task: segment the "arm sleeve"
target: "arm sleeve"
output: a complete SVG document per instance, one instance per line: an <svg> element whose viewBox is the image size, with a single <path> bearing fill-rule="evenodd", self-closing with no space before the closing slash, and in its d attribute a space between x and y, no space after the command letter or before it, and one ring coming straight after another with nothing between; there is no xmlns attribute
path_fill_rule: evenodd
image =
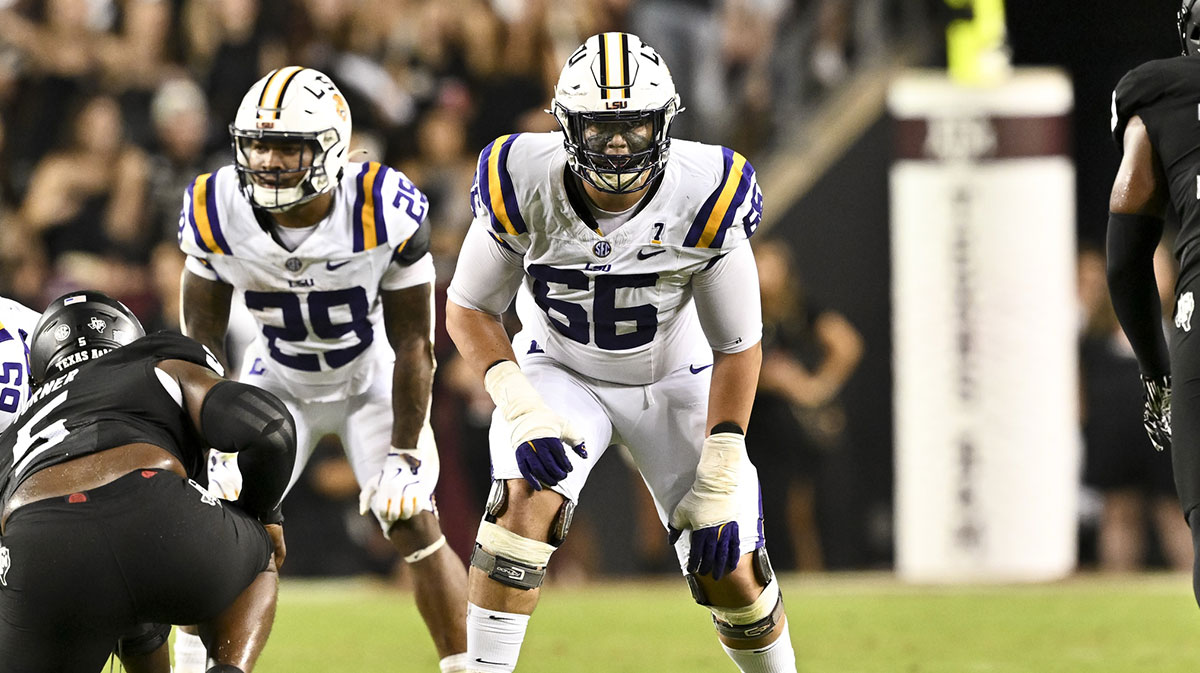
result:
<svg viewBox="0 0 1200 673"><path fill-rule="evenodd" d="M494 315L502 314L511 303L525 274L521 256L500 239L494 236L486 227L474 225L469 229L460 252L455 273L448 290L448 298L461 306Z"/></svg>
<svg viewBox="0 0 1200 673"><path fill-rule="evenodd" d="M693 276L693 295L701 325L712 349L724 353L735 353L748 349L762 339L762 316L755 260L749 244L742 244L717 259L711 265Z"/></svg>
<svg viewBox="0 0 1200 673"><path fill-rule="evenodd" d="M427 252L411 264L403 265L393 259L381 279L380 287L384 290L399 290L427 283L434 283L436 274L432 255Z"/></svg>
<svg viewBox="0 0 1200 673"><path fill-rule="evenodd" d="M238 502L241 507L264 523L277 523L281 521L280 506L286 487L290 480L296 457L296 431L294 419L284 404L275 395L256 387L232 381L222 381L211 387L201 406L201 432L213 448L221 452L238 452L238 466L243 476L244 486Z"/></svg>
<svg viewBox="0 0 1200 673"><path fill-rule="evenodd" d="M1162 325L1162 312L1153 263L1154 253L1163 231L1163 220L1145 215L1110 213L1107 234L1107 276L1110 294L1115 313L1134 351L1142 374L1154 378L1169 374L1168 350Z"/></svg>

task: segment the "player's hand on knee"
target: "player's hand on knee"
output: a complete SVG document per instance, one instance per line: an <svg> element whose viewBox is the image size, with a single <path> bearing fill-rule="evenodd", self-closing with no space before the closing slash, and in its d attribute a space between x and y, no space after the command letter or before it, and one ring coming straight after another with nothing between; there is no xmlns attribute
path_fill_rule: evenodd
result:
<svg viewBox="0 0 1200 673"><path fill-rule="evenodd" d="M485 375L485 386L509 425L511 445L515 448L518 466L523 476L536 491L559 483L573 468L564 448L568 447L583 459L587 454L583 437L570 422L548 407L515 363L505 360L492 366Z"/></svg>
<svg viewBox="0 0 1200 673"><path fill-rule="evenodd" d="M1172 439L1171 416L1171 379L1169 375L1152 378L1142 375L1144 397L1143 424L1152 444L1156 450L1162 451L1169 447Z"/></svg>
<svg viewBox="0 0 1200 673"><path fill-rule="evenodd" d="M528 483L536 490L542 490L543 486L552 486L564 479L574 469L564 447L569 446L578 455L583 458L587 457L584 441L567 422L563 421L562 427L558 431L559 437L550 436L533 438L519 444L516 448L516 459L519 470Z"/></svg>
<svg viewBox="0 0 1200 673"><path fill-rule="evenodd" d="M210 449L207 472L209 493L224 500L235 501L239 498L243 483L243 479L237 464L238 453L225 453Z"/></svg>
<svg viewBox="0 0 1200 673"><path fill-rule="evenodd" d="M436 485L431 477L423 472L420 451L415 449L399 449L393 447L388 454L382 470L363 489L360 495L360 513L365 514L372 510L386 529L397 521L410 519L421 511L434 511L433 490Z"/></svg>
<svg viewBox="0 0 1200 673"><path fill-rule="evenodd" d="M723 432L710 435L704 442L695 480L692 487L673 511L669 521L669 540L673 545L685 530L691 530L691 548L688 566L689 573L710 574L717 580L736 568L740 555L740 542L737 518L743 485L753 484L753 468L747 456L743 435L733 432Z"/></svg>

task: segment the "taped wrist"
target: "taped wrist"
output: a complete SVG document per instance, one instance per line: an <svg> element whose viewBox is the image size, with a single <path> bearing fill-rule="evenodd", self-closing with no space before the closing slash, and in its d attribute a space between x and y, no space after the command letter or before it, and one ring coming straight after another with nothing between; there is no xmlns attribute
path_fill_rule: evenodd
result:
<svg viewBox="0 0 1200 673"><path fill-rule="evenodd" d="M1162 324L1162 312L1153 263L1154 252L1162 235L1163 221L1159 218L1145 215L1110 213L1107 232L1107 278L1114 311L1132 346L1142 374L1154 378L1167 374L1169 370L1168 351Z"/></svg>
<svg viewBox="0 0 1200 673"><path fill-rule="evenodd" d="M509 360L504 360L492 365L487 371L484 378L485 388L506 419L511 420L536 408L545 406L542 399L516 363Z"/></svg>
<svg viewBox="0 0 1200 673"><path fill-rule="evenodd" d="M238 466L245 483L237 504L264 523L276 523L282 520L279 508L284 491L290 479L295 460L296 446L296 431L294 419L283 403L274 395L257 387L230 381L222 381L213 386L204 399L201 409L201 432L212 447L220 451L238 453Z"/></svg>
<svg viewBox="0 0 1200 673"><path fill-rule="evenodd" d="M732 494L737 491L744 463L748 461L744 437L740 434L724 432L712 434L703 442L699 464L697 468L696 486L709 493Z"/></svg>

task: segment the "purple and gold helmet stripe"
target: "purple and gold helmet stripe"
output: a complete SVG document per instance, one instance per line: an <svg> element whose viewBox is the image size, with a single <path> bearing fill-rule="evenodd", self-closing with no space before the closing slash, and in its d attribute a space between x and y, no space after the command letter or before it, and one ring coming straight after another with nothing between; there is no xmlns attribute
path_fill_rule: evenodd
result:
<svg viewBox="0 0 1200 673"><path fill-rule="evenodd" d="M617 97L628 98L630 85L629 36L625 33L603 33L598 36L599 40L600 61L599 66L599 81L602 101Z"/></svg>
<svg viewBox="0 0 1200 673"><path fill-rule="evenodd" d="M744 156L727 148L723 148L724 160L724 175L721 185L713 192L700 209L684 241L684 246L703 248L718 247L722 245L725 233L731 224L735 213L745 199L754 177L754 169L747 162Z"/></svg>
<svg viewBox="0 0 1200 673"><path fill-rule="evenodd" d="M382 185L389 168L376 162L366 162L357 177L357 192L355 201L354 236L353 246L355 252L362 252L387 242L387 230L385 221L382 194Z"/></svg>
<svg viewBox="0 0 1200 673"><path fill-rule="evenodd" d="M290 66L273 71L269 76L260 95L258 106L260 118L266 110L273 114L273 119L279 119L279 112L283 99L284 93L295 76L305 68L297 66Z"/></svg>
<svg viewBox="0 0 1200 673"><path fill-rule="evenodd" d="M492 228L498 233L506 233L514 236L526 233L526 225L520 213L513 182L507 168L507 159L512 144L520 134L513 134L499 137L485 148L481 155L478 169L480 197L489 209Z"/></svg>
<svg viewBox="0 0 1200 673"><path fill-rule="evenodd" d="M192 228L195 242L213 253L232 255L232 251L222 234L215 195L215 172L199 175L186 192L191 204L188 221Z"/></svg>

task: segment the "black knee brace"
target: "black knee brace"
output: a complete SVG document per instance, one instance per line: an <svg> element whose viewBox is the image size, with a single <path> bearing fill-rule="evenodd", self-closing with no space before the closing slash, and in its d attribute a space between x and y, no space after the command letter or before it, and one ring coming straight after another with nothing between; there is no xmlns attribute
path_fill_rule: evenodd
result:
<svg viewBox="0 0 1200 673"><path fill-rule="evenodd" d="M201 431L212 447L223 452L238 452L238 468L243 475L244 485L239 501L240 506L266 523L279 522L278 506L291 475L295 460L296 446L296 431L294 419L283 403L274 395L257 387L230 381L222 381L213 386L204 399L201 409Z"/></svg>
<svg viewBox="0 0 1200 673"><path fill-rule="evenodd" d="M119 657L127 655L137 656L148 654L155 651L167 642L171 629L171 625L147 623L139 625L122 635L117 642L115 652Z"/></svg>

